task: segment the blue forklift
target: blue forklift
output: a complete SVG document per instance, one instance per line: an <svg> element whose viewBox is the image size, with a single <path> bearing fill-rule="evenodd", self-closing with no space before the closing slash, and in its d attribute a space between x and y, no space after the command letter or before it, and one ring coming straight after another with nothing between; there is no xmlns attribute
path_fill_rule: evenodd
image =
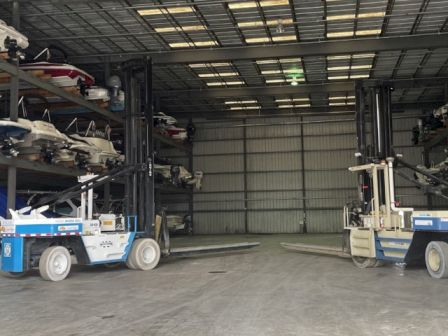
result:
<svg viewBox="0 0 448 336"><path fill-rule="evenodd" d="M18 210L9 210L12 219L4 219L0 220L1 252L1 270L4 274L14 277L21 276L32 269L38 268L41 276L44 280L57 281L65 279L69 273L73 261L83 265L114 265L124 262L128 268L136 270L150 270L158 265L161 255L183 255L240 250L256 246L260 243L246 243L202 246L172 249L169 243L169 233L164 210L156 217L154 198L154 162L152 128L153 122L151 79L152 66L150 57L124 63L120 66L124 74L126 103L125 114L125 164L101 175L87 174L78 178L78 184L64 191L42 198L31 206ZM110 182L118 182L124 186L124 196L123 213L110 213L94 214L93 208L94 189ZM45 214L48 206L80 197L81 201L76 217L62 218L48 218Z"/></svg>

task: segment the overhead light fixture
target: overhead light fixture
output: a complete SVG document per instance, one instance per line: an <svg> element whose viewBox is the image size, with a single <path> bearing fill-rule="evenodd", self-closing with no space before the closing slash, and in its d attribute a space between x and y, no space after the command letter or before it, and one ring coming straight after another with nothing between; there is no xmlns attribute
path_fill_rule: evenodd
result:
<svg viewBox="0 0 448 336"><path fill-rule="evenodd" d="M289 0L266 0L264 1L259 1L258 3L255 1L237 2L233 2L228 4L229 9L235 10L236 9L240 9L257 8L258 6L263 7L284 6L289 5Z"/></svg>
<svg viewBox="0 0 448 336"><path fill-rule="evenodd" d="M299 83L298 82L296 77L294 76L291 80L290 82L291 86L298 86Z"/></svg>
<svg viewBox="0 0 448 336"><path fill-rule="evenodd" d="M261 109L261 106L257 105L258 106L232 106L231 105L230 110L256 110Z"/></svg>
<svg viewBox="0 0 448 336"><path fill-rule="evenodd" d="M244 83L244 81L222 81L218 82L206 82L207 86L223 86L228 85L226 86L239 85L243 85Z"/></svg>
<svg viewBox="0 0 448 336"><path fill-rule="evenodd" d="M268 79L265 81L266 83L267 84L282 83L286 82L285 81L285 79Z"/></svg>
<svg viewBox="0 0 448 336"><path fill-rule="evenodd" d="M293 20L291 19L283 19L279 20L275 20L259 21L250 21L237 23L238 28L249 28L253 27L270 26L278 26L279 22L280 21L282 22L282 25L289 25L293 24Z"/></svg>
<svg viewBox="0 0 448 336"><path fill-rule="evenodd" d="M355 96L331 96L327 98L330 100L340 100L355 99Z"/></svg>
<svg viewBox="0 0 448 336"><path fill-rule="evenodd" d="M340 106L355 105L355 102L331 102L330 101L329 106Z"/></svg>
<svg viewBox="0 0 448 336"><path fill-rule="evenodd" d="M293 69L275 70L262 70L261 73L263 75L269 75L288 74L293 74L302 73L303 71L301 68L299 69Z"/></svg>
<svg viewBox="0 0 448 336"><path fill-rule="evenodd" d="M368 74L358 74L356 75L350 75L350 79L357 79L368 78L371 76Z"/></svg>
<svg viewBox="0 0 448 336"><path fill-rule="evenodd" d="M354 35L359 36L378 35L381 33L381 29L369 29L367 30L357 30L356 33L352 31L332 32L328 32L327 35L328 38L347 37L353 37Z"/></svg>
<svg viewBox="0 0 448 336"><path fill-rule="evenodd" d="M218 42L214 41L200 41L198 42L183 42L169 43L169 46L172 48L178 48L197 47L216 46Z"/></svg>
<svg viewBox="0 0 448 336"><path fill-rule="evenodd" d="M327 35L328 38L347 37L351 37L355 34L354 33L353 31L344 31L342 32L328 32Z"/></svg>
<svg viewBox="0 0 448 336"><path fill-rule="evenodd" d="M264 43L271 42L271 39L268 37L259 37L255 38L247 38L245 39L246 43L251 44L260 43Z"/></svg>
<svg viewBox="0 0 448 336"><path fill-rule="evenodd" d="M296 41L296 35L285 35L283 36L273 36L272 39L268 37L264 37L248 38L245 39L246 43L251 44L260 43L277 42Z"/></svg>
<svg viewBox="0 0 448 336"><path fill-rule="evenodd" d="M179 32L186 31L197 31L206 30L207 28L203 25L189 25L185 26L167 27L165 27L153 28L158 33Z"/></svg>
<svg viewBox="0 0 448 336"><path fill-rule="evenodd" d="M373 35L377 35L381 34L382 29L369 29L367 30L357 30L356 32L356 36L362 36Z"/></svg>
<svg viewBox="0 0 448 336"><path fill-rule="evenodd" d="M309 98L286 98L282 99L275 99L275 102L279 103L284 102L296 102L309 101Z"/></svg>
<svg viewBox="0 0 448 336"><path fill-rule="evenodd" d="M306 80L303 78L297 78L293 79L289 78L287 79L266 79L265 82L267 84L283 83L287 82L292 84L292 82L303 82Z"/></svg>
<svg viewBox="0 0 448 336"><path fill-rule="evenodd" d="M281 74L283 73L282 70L265 70L260 72L262 73L260 74L265 75L270 75Z"/></svg>
<svg viewBox="0 0 448 336"><path fill-rule="evenodd" d="M331 96L327 98L330 100L344 100L347 98L344 96Z"/></svg>
<svg viewBox="0 0 448 336"><path fill-rule="evenodd" d="M149 9L145 9L137 10L138 14L142 16L160 15L165 14L174 14L187 13L191 13L195 12L195 11L194 7L187 6L189 7L173 7L165 8Z"/></svg>
<svg viewBox="0 0 448 336"><path fill-rule="evenodd" d="M351 66L338 66L328 67L327 70L330 71L351 70L356 70L367 69L371 69L372 67L372 65L353 65Z"/></svg>
<svg viewBox="0 0 448 336"><path fill-rule="evenodd" d="M383 17L385 16L385 12L368 12L366 13L362 13L357 16L354 14L349 14L333 15L327 16L327 21L344 20L349 20L358 18L359 19L363 19L379 17Z"/></svg>
<svg viewBox="0 0 448 336"><path fill-rule="evenodd" d="M219 72L217 73L212 73L198 74L198 77L203 78L209 78L220 77L224 77L239 76L239 73L237 72Z"/></svg>
<svg viewBox="0 0 448 336"><path fill-rule="evenodd" d="M356 19L356 15L354 14L345 14L341 15L331 15L326 17L327 21L342 20Z"/></svg>
<svg viewBox="0 0 448 336"><path fill-rule="evenodd" d="M278 105L278 108L282 109L285 108L302 108L311 107L311 104L282 104Z"/></svg>
<svg viewBox="0 0 448 336"><path fill-rule="evenodd" d="M358 19L370 18L383 17L384 17L386 13L384 11L382 12L370 12L362 13L358 14Z"/></svg>
<svg viewBox="0 0 448 336"><path fill-rule="evenodd" d="M201 63L189 64L188 66L193 69L198 68L219 67L224 67L229 66L229 67L233 65L229 62L225 62L223 63Z"/></svg>
<svg viewBox="0 0 448 336"><path fill-rule="evenodd" d="M347 75L342 75L340 76L328 76L328 80L334 80L349 79L349 76Z"/></svg>
<svg viewBox="0 0 448 336"><path fill-rule="evenodd" d="M327 56L327 60L343 60L348 59L348 60L352 58L354 59L369 58L373 58L375 55L375 53L368 53L366 54L355 54L351 55L349 54L345 55L341 55Z"/></svg>
<svg viewBox="0 0 448 336"><path fill-rule="evenodd" d="M297 38L296 35L284 35L280 36L273 36L272 39L275 42L292 41L296 41Z"/></svg>
<svg viewBox="0 0 448 336"><path fill-rule="evenodd" d="M300 63L302 59L298 58L285 58L283 59L278 59L280 60L275 59L257 60L256 61L257 64L259 65L270 64L285 63Z"/></svg>
<svg viewBox="0 0 448 336"><path fill-rule="evenodd" d="M242 100L240 101L225 101L226 106L227 105L244 104L255 104L259 102L256 100Z"/></svg>

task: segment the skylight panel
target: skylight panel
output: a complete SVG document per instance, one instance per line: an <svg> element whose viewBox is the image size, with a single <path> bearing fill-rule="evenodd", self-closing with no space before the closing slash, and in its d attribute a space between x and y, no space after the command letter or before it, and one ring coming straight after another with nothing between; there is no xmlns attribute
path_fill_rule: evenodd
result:
<svg viewBox="0 0 448 336"><path fill-rule="evenodd" d="M367 30L357 30L356 33L352 31L329 32L327 34L328 39L329 38L348 37L353 37L354 35L359 36L379 35L381 33L381 29L369 29Z"/></svg>
<svg viewBox="0 0 448 336"><path fill-rule="evenodd" d="M258 6L256 1L248 1L244 2L233 2L228 4L228 7L233 10L238 9L240 9L257 8ZM260 8L261 7L285 6L289 4L289 0L265 0L263 1L259 1Z"/></svg>
<svg viewBox="0 0 448 336"><path fill-rule="evenodd" d="M154 30L158 33L181 32L184 31L200 31L208 29L203 25L187 25L185 26L165 27L154 28Z"/></svg>
<svg viewBox="0 0 448 336"><path fill-rule="evenodd" d="M194 7L187 6L185 7L175 7L163 8L149 9L145 9L137 10L138 14L142 16L150 16L155 15L170 14L191 13L195 12L195 11Z"/></svg>
<svg viewBox="0 0 448 336"><path fill-rule="evenodd" d="M214 41L210 40L210 41L189 42L181 42L169 43L169 46L172 48L178 48L197 47L216 46L218 42Z"/></svg>
<svg viewBox="0 0 448 336"><path fill-rule="evenodd" d="M277 36L273 36L272 39L273 42L281 42L292 41L296 41L296 35L281 35ZM253 38L247 38L245 39L246 43L250 44L261 43L266 43L271 42L271 39L268 37L257 37Z"/></svg>
<svg viewBox="0 0 448 336"><path fill-rule="evenodd" d="M267 26L276 26L280 24L285 25L289 25L293 24L293 20L291 19L283 19L279 20L268 20L265 22L260 20L256 21L249 21L237 23L238 28L244 28L261 27L266 25Z"/></svg>
<svg viewBox="0 0 448 336"><path fill-rule="evenodd" d="M327 21L345 20L349 20L358 18L359 19L363 19L379 17L383 17L385 16L385 12L365 12L367 13L362 13L357 16L355 14L351 14L331 15L327 16Z"/></svg>

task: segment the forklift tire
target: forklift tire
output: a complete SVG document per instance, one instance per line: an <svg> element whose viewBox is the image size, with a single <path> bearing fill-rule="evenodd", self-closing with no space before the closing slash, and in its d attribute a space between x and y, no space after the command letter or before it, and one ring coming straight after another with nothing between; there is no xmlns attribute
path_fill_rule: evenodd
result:
<svg viewBox="0 0 448 336"><path fill-rule="evenodd" d="M142 270L150 270L154 268L158 265L160 259L161 253L159 245L155 240L148 238L143 238L141 239L135 240L132 246L129 257L130 263L131 265L135 266L135 269Z"/></svg>
<svg viewBox="0 0 448 336"><path fill-rule="evenodd" d="M352 256L353 264L354 262L355 266L362 269L367 268L371 268L376 267L377 261L377 259L375 258L371 258L356 256Z"/></svg>
<svg viewBox="0 0 448 336"><path fill-rule="evenodd" d="M439 279L448 277L448 244L443 241L432 241L428 243L425 252L425 261L427 270L431 277Z"/></svg>
<svg viewBox="0 0 448 336"><path fill-rule="evenodd" d="M60 281L65 279L70 272L71 264L71 257L69 252L66 247L60 246L51 246L44 250L40 258L39 265L39 271L41 276L44 280L55 281Z"/></svg>
<svg viewBox="0 0 448 336"><path fill-rule="evenodd" d="M128 257L125 263L128 268L132 270L136 270L136 268L134 264L132 262L130 257L131 253L129 253ZM132 252L132 248L131 246L131 250Z"/></svg>

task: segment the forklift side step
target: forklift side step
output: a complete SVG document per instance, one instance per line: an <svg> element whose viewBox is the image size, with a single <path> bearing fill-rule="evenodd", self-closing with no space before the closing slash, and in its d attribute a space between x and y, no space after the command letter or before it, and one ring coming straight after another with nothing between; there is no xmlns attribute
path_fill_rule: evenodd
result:
<svg viewBox="0 0 448 336"><path fill-rule="evenodd" d="M248 243L250 242L244 242L242 243L216 245L197 246L189 247L173 248L169 251L171 256L184 256L200 254L209 253L229 252L234 251L242 250L252 248L260 245L259 242Z"/></svg>
<svg viewBox="0 0 448 336"><path fill-rule="evenodd" d="M341 248L322 246L316 245L302 244L280 243L282 247L288 250L294 251L302 253L315 254L323 255L340 257L345 258L351 258L351 255L345 252Z"/></svg>

